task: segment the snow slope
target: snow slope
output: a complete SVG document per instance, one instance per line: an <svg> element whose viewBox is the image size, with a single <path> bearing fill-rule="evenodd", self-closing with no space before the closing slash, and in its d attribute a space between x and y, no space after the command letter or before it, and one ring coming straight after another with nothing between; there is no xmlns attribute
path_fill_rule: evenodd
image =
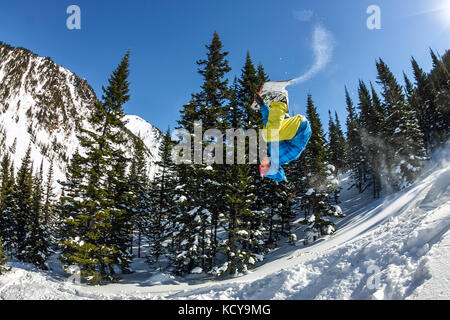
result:
<svg viewBox="0 0 450 320"><path fill-rule="evenodd" d="M296 247L287 245L269 254L267 261L243 277L203 282L194 279L177 279L169 275L147 272L142 259L135 262L136 273L125 277L120 283L99 287L91 287L64 282L57 271L42 272L34 270L27 265L12 263L13 270L0 278L0 299L450 299L450 234L449 230L450 224L450 143L446 148L435 154L434 159L417 182L405 190L376 201L370 201L370 197L349 192L344 195L342 207L347 217L339 222L336 234L306 247L299 242Z"/></svg>

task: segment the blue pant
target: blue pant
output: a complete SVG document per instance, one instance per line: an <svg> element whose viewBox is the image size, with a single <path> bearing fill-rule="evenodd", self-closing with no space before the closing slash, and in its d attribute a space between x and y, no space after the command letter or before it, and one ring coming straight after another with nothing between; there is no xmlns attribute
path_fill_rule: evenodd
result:
<svg viewBox="0 0 450 320"><path fill-rule="evenodd" d="M310 124L308 120L302 122L295 136L290 140L286 140L278 142L273 142L269 144L269 153L271 160L271 167L266 177L273 180L280 182L286 179L284 171L281 165L289 163L299 158L303 152L311 137L312 133Z"/></svg>

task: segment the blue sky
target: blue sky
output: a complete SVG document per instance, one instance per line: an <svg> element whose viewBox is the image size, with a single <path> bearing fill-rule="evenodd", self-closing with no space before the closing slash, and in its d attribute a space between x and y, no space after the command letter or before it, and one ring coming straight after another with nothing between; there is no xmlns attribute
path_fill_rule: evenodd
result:
<svg viewBox="0 0 450 320"><path fill-rule="evenodd" d="M319 25L331 36L334 49L327 65L307 81L289 88L292 109L297 113L305 113L306 95L311 93L326 128L328 120L328 109L337 110L342 122L346 118L344 92L346 84L356 100L355 90L359 79L376 81L375 59L382 57L400 79L403 69L410 75L410 57L414 56L425 70L430 70L429 46L442 54L450 45L450 2L443 0L345 0L340 1L242 0L130 0L126 1L108 0L61 0L45 1L17 0L0 3L0 41L29 49L41 56L49 56L57 63L87 79L99 96L103 85L126 51L131 49L131 99L125 106L126 113L138 115L165 131L168 126L175 127L181 107L189 101L191 93L198 92L202 79L197 73L196 61L205 57L205 45L210 43L214 30L218 31L225 48L230 53L228 57L231 68L230 79L239 75L248 49L255 63L262 63L273 81L297 77L311 68L315 60L312 47L314 29ZM369 30L366 26L368 5L378 5L381 10L381 30ZM67 7L74 4L81 8L81 30L67 30Z"/></svg>

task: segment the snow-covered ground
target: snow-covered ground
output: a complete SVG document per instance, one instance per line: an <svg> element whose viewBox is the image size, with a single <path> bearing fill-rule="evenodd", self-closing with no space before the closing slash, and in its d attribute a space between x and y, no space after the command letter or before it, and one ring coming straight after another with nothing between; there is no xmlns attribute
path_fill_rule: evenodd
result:
<svg viewBox="0 0 450 320"><path fill-rule="evenodd" d="M347 217L338 222L336 234L305 247L300 241L295 247L286 245L270 253L264 263L242 277L223 280L199 281L194 277L190 279L178 279L166 274L148 272L142 259L136 261L134 266L136 273L127 276L119 283L96 287L67 283L57 270L45 272L35 270L28 265L12 263L12 271L0 277L0 299L450 299L450 293L450 201L450 143L446 148L437 153L419 180L407 189L373 202L369 195L356 195L354 191L344 192L342 208ZM344 177L343 184L349 183Z"/></svg>

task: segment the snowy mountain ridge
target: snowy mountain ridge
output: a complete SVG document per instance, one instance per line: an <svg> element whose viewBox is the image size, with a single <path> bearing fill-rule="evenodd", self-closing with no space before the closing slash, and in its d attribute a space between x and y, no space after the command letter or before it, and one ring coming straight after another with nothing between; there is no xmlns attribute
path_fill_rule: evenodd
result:
<svg viewBox="0 0 450 320"><path fill-rule="evenodd" d="M64 179L66 166L72 155L80 145L77 136L82 128L91 129L87 120L92 111L91 107L97 99L95 93L86 80L80 78L65 68L57 65L49 58L40 57L26 49L13 47L0 42L0 155L9 154L17 169L29 146L31 147L31 158L37 171L43 159L44 172L46 172L52 160L56 179ZM126 115L128 133L130 138L127 147L128 152L132 151L132 141L139 135L147 148L150 175L154 173L155 169L154 163L158 160L158 148L162 133L156 128L137 116Z"/></svg>

